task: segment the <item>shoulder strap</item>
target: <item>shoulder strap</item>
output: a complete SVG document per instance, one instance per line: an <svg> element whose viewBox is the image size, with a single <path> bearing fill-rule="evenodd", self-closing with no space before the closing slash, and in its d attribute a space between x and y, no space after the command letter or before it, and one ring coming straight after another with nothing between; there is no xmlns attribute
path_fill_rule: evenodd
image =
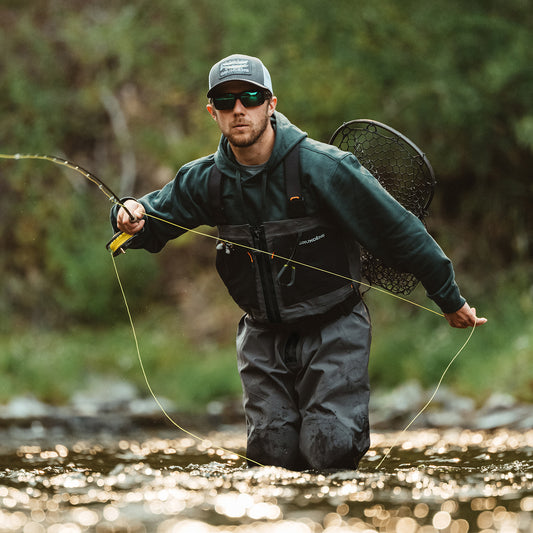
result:
<svg viewBox="0 0 533 533"><path fill-rule="evenodd" d="M301 191L299 145L298 143L287 155L284 160L284 174L286 193L288 201L288 213L290 218L298 218L306 216L305 202ZM208 183L208 196L209 204L213 209L215 224L226 224L226 217L223 209L222 196L222 183L224 176L214 163L210 171Z"/></svg>
<svg viewBox="0 0 533 533"><path fill-rule="evenodd" d="M209 174L208 187L208 197L209 205L212 207L214 215L214 220L217 225L225 223L226 219L222 202L222 185L223 175L214 163Z"/></svg>
<svg viewBox="0 0 533 533"><path fill-rule="evenodd" d="M306 212L304 199L301 190L301 179L299 151L300 147L299 143L294 146L284 160L284 169L285 185L288 202L288 212L290 218L299 218L305 216Z"/></svg>

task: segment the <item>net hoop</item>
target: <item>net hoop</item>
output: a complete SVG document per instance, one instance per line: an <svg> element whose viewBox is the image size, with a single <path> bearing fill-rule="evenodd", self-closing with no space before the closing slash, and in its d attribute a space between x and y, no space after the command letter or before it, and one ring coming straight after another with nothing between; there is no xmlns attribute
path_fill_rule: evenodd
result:
<svg viewBox="0 0 533 533"><path fill-rule="evenodd" d="M433 169L426 156L415 143L393 128L377 121L368 119L356 119L341 125L333 134L329 142L342 150L350 152L356 156L358 160L398 202L420 219L424 224L424 219L428 214L428 209L433 197L436 182ZM361 267L363 277L372 285L377 285L393 293L407 295L413 291L419 283L413 274L399 271L387 265L362 247L361 252Z"/></svg>

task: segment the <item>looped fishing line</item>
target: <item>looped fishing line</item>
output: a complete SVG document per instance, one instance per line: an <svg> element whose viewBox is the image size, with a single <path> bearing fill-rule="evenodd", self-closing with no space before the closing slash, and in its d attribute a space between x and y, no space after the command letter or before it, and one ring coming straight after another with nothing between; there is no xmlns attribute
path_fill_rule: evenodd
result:
<svg viewBox="0 0 533 533"><path fill-rule="evenodd" d="M319 267L274 254L245 245L220 238L195 229L185 227L171 221L160 218L146 213L146 216L194 234L217 240L255 252L269 255L269 257L281 259L288 262L348 280L398 299L439 316L445 316L441 313L404 297L381 288ZM126 295L119 274L113 254L111 253L114 269L131 327L139 364L147 387L151 395L165 417L177 428L196 440L206 442L207 440L187 430L178 424L167 412L155 394L151 386L143 364L136 331ZM106 195L111 202L124 208L133 220L130 212L120 201L113 191L98 178L78 165L58 157L45 155L11 154L0 154L0 158L17 160L26 159L33 159L44 160L68 167L76 171L97 185L100 190ZM443 373L433 394L426 404L417 414L399 435L382 459L376 468L381 466L401 437L429 405L434 398L447 372L453 363L469 342L475 329L475 324L470 334L465 342L449 363ZM265 466L260 463L245 456L218 446L214 446L220 450L229 453L260 466Z"/></svg>
<svg viewBox="0 0 533 533"><path fill-rule="evenodd" d="M139 364L147 387L151 395L165 417L177 428L194 439L205 443L207 439L197 435L179 425L168 413L155 394L151 386L145 370L140 351L138 339L133 319L122 282L119 274L113 254L110 253L116 277L127 313L133 336ZM214 446L218 449L236 456L260 466L265 466L260 463L243 455L241 455L234 451L228 450L219 446Z"/></svg>
<svg viewBox="0 0 533 533"><path fill-rule="evenodd" d="M427 408L433 400L437 393L439 389L446 374L453 363L468 344L474 332L475 328L475 322L468 337L464 343L448 364L441 376L435 389L429 400L427 402L407 425L401 432L394 441L379 463L376 467L376 469L379 469L383 463L390 454L392 450L397 444L400 439L403 435L412 425L418 418Z"/></svg>
<svg viewBox="0 0 533 533"><path fill-rule="evenodd" d="M266 251L220 238L198 230L187 228L171 221L146 213L145 216L176 227L185 231L220 241L252 251L266 254L270 257L284 260L302 266L320 271L327 274L342 278L378 291L418 307L439 316L444 317L444 314L440 313L397 294L391 293L379 287L362 282L334 272L288 258ZM435 389L429 400L400 433L377 466L376 469L380 468L398 442L401 437L412 425L427 408L435 397L446 374L454 362L470 341L475 329L475 323L467 339L448 364L441 376ZM189 435L197 439L202 439L179 426L166 412L156 397L151 388L144 370L137 341L135 338L139 362L148 388L153 397L165 416L177 427ZM130 322L135 335L134 327L119 277L113 255L112 256L118 281L121 288L123 298L130 317ZM255 461L248 459L258 465L263 466ZM237 454L241 459L246 457Z"/></svg>

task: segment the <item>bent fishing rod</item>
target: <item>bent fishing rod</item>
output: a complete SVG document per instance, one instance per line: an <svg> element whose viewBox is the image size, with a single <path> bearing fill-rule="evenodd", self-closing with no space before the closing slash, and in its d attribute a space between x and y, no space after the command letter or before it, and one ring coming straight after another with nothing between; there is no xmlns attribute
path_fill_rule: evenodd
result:
<svg viewBox="0 0 533 533"><path fill-rule="evenodd" d="M126 212L132 222L136 222L136 218L120 200L118 196L114 193L112 189L99 178L84 168L72 162L57 156L38 154L18 154L0 154L0 159L17 160L15 161L26 160L45 160L71 169L77 172L93 183L97 185L100 190L104 193L113 204L120 205ZM125 253L123 246L132 236L118 231L107 245L108 250L112 251L115 256L120 253Z"/></svg>

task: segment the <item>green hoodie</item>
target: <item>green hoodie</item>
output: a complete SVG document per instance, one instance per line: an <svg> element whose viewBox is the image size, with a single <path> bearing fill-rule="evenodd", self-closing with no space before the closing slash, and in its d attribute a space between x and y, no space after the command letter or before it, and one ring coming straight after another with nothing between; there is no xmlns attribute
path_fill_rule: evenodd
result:
<svg viewBox="0 0 533 533"><path fill-rule="evenodd" d="M131 248L143 248L157 253L168 241L184 233L186 228L194 228L201 225L216 225L216 215L209 201L208 184L210 170L214 162L226 178L222 181L222 206L229 225L254 224L269 220L284 220L289 218L284 179L283 160L296 143L300 143L300 159L302 191L308 216L318 215L328 220L370 252L398 270L413 273L423 284L429 297L446 313L456 312L465 303L455 282L452 264L418 218L402 207L358 161L354 155L311 139L279 112L275 112L272 121L276 134L273 152L263 171L252 177L243 175L226 138L222 136L217 152L184 165L173 180L160 190L148 194L140 199L148 214L178 224L179 228L148 217L144 228L131 242ZM116 207L112 212L112 222L116 229Z"/></svg>

